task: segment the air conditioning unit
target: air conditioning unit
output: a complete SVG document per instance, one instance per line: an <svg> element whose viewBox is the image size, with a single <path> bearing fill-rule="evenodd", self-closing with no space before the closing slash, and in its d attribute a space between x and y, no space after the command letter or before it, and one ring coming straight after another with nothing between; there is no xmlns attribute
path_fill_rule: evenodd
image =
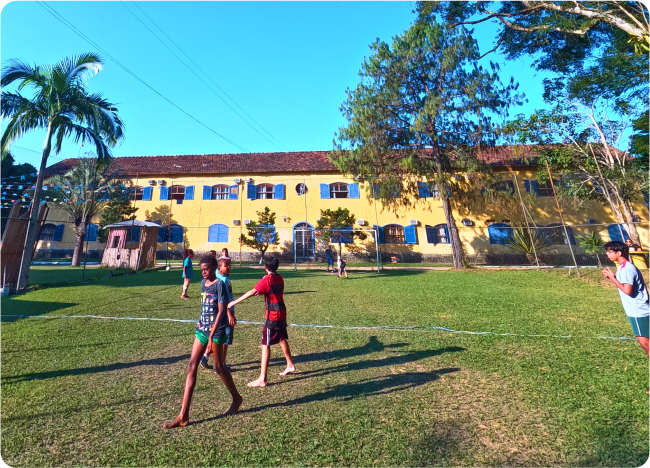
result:
<svg viewBox="0 0 650 468"><path fill-rule="evenodd" d="M166 181L164 180L158 180L158 184L162 186L166 185Z"/></svg>
<svg viewBox="0 0 650 468"><path fill-rule="evenodd" d="M466 226L470 226L474 225L474 222L472 220L465 218L461 220L462 224Z"/></svg>
<svg viewBox="0 0 650 468"><path fill-rule="evenodd" d="M152 186L156 184L156 181L154 180L148 180L148 185L151 185Z"/></svg>
<svg viewBox="0 0 650 468"><path fill-rule="evenodd" d="M236 226L239 226L240 224L240 220L233 220L233 224Z"/></svg>
<svg viewBox="0 0 650 468"><path fill-rule="evenodd" d="M241 183L241 179L239 178L235 178L234 181L236 184L240 184Z"/></svg>
<svg viewBox="0 0 650 468"><path fill-rule="evenodd" d="M416 219L411 219L409 222L410 226L411 225L417 226L418 224L418 220Z"/></svg>
<svg viewBox="0 0 650 468"><path fill-rule="evenodd" d="M250 183L253 182L252 178L246 178L244 179L246 183Z"/></svg>
<svg viewBox="0 0 650 468"><path fill-rule="evenodd" d="M251 220L244 220L244 224L246 225L250 224Z"/></svg>
<svg viewBox="0 0 650 468"><path fill-rule="evenodd" d="M363 219L358 219L357 222L358 225L363 226L366 224L365 220Z"/></svg>

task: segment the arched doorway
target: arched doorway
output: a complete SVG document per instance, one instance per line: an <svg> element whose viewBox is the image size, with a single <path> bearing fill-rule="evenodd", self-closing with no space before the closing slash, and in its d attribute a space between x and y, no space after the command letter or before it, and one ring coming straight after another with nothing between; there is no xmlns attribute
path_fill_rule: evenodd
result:
<svg viewBox="0 0 650 468"><path fill-rule="evenodd" d="M296 252L296 256L298 259L303 258L310 258L314 256L315 249L314 234L313 227L307 223L299 223L294 226L294 239Z"/></svg>

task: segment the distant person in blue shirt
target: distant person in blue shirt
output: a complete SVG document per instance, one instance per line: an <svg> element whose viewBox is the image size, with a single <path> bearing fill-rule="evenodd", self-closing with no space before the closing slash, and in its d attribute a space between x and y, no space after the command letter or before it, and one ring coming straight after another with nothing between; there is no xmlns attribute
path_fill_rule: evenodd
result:
<svg viewBox="0 0 650 468"><path fill-rule="evenodd" d="M331 246L327 246L327 248L325 251L326 258L327 264L327 272L330 272L330 266L332 267L332 271L334 271L334 264Z"/></svg>
<svg viewBox="0 0 650 468"><path fill-rule="evenodd" d="M648 292L641 273L629 259L628 247L625 243L618 241L612 241L602 245L606 250L606 254L609 260L619 264L615 276L608 267L602 270L603 275L608 278L617 286L623 307L637 339L639 343L650 357L649 334L650 306Z"/></svg>
<svg viewBox="0 0 650 468"><path fill-rule="evenodd" d="M192 249L184 249L182 253L183 263L183 270L182 277L184 280L183 286L183 290L181 298L188 299L187 292L190 282L193 277L193 272L192 259L194 254Z"/></svg>

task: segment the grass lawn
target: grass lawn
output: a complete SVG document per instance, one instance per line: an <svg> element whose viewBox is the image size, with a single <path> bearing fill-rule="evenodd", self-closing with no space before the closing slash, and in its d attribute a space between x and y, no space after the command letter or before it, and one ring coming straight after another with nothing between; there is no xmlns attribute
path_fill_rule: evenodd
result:
<svg viewBox="0 0 650 468"><path fill-rule="evenodd" d="M104 278L109 278L111 275L111 270L99 267L87 267L84 275L84 266L72 267L68 265L56 266L50 266L42 265L40 266L32 266L30 270L30 286L36 288L45 287L70 285L74 283L80 283L83 281L95 281ZM113 269L113 274L124 273L126 270Z"/></svg>
<svg viewBox="0 0 650 468"><path fill-rule="evenodd" d="M11 466L477 466L639 466L648 459L648 360L636 341L597 338L632 336L615 289L542 271L414 271L354 272L347 281L316 271L283 271L289 323L343 326L444 326L455 330L573 336L566 338L458 334L422 328L411 330L289 327L289 339L298 372L283 378L277 375L285 367L279 347L273 347L268 386L264 390L245 386L259 375L261 325L238 324L228 358L244 403L238 416L221 417L229 405L228 393L216 375L200 367L188 427L165 432L161 426L179 413L194 328L194 323L82 318L18 319L9 315L94 315L197 320L199 313L199 281L190 285L190 301L182 301L179 270L118 277L76 286L50 288L2 299L1 358L1 456ZM250 289L263 274L257 269L234 269L231 275L235 297ZM262 321L263 299L252 298L237 307L238 320Z"/></svg>

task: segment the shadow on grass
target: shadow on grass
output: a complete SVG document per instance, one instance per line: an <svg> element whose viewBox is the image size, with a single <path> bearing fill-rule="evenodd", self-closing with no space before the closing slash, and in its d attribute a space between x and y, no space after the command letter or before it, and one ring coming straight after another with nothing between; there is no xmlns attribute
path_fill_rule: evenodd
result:
<svg viewBox="0 0 650 468"><path fill-rule="evenodd" d="M182 355L164 358L160 358L124 363L116 363L102 366L88 367L76 369L68 369L12 376L2 377L3 384L8 384L36 380L42 380L59 377L92 374L132 368L142 366L153 366L170 365L185 360L189 360L190 354L184 354Z"/></svg>
<svg viewBox="0 0 650 468"><path fill-rule="evenodd" d="M459 368L444 368L433 371L425 372L413 372L387 375L365 379L353 384L343 384L330 387L324 392L309 395L284 402L264 405L243 410L238 413L242 414L258 412L267 409L281 407L287 407L332 399L339 399L344 402L361 397L365 398L377 395L384 395L420 386L439 379L443 375L459 371ZM197 424L223 418L223 414L215 417L193 422Z"/></svg>
<svg viewBox="0 0 650 468"><path fill-rule="evenodd" d="M30 301L18 300L11 297L2 299L2 314L0 317L1 322L14 322L28 317L10 317L10 315L15 315L38 316L64 309L78 305L77 303L53 302Z"/></svg>

